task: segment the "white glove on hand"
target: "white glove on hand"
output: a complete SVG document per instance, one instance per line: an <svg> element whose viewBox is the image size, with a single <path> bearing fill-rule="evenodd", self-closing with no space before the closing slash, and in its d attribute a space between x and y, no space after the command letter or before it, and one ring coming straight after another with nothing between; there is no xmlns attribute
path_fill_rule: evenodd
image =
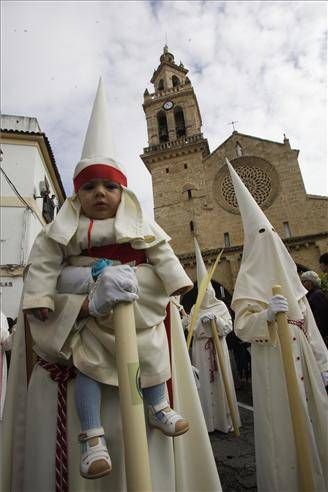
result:
<svg viewBox="0 0 328 492"><path fill-rule="evenodd" d="M201 322L204 324L210 322L212 320L216 320L216 316L212 313L209 313L205 315L200 318Z"/></svg>
<svg viewBox="0 0 328 492"><path fill-rule="evenodd" d="M182 325L184 329L187 329L190 321L189 316L184 316L181 321L182 321Z"/></svg>
<svg viewBox="0 0 328 492"><path fill-rule="evenodd" d="M84 294L89 293L94 283L91 273L91 267L84 267L66 266L62 271L58 278L57 285L57 289L59 293Z"/></svg>
<svg viewBox="0 0 328 492"><path fill-rule="evenodd" d="M101 317L106 315L113 309L114 305L120 302L132 302L138 299L138 283L136 275L133 269L128 265L118 265L116 266L109 266L104 269L98 278L93 289L92 290L89 295L89 312L91 316L97 317Z"/></svg>
<svg viewBox="0 0 328 492"><path fill-rule="evenodd" d="M218 335L221 337L224 337L228 335L232 330L232 323L230 322L226 322L222 317L218 317L216 323Z"/></svg>
<svg viewBox="0 0 328 492"><path fill-rule="evenodd" d="M325 371L321 373L322 379L325 386L328 386L328 371Z"/></svg>
<svg viewBox="0 0 328 492"><path fill-rule="evenodd" d="M267 311L267 320L271 322L275 319L276 314L280 312L287 312L288 310L288 302L286 298L284 296L280 295L274 295L269 301Z"/></svg>

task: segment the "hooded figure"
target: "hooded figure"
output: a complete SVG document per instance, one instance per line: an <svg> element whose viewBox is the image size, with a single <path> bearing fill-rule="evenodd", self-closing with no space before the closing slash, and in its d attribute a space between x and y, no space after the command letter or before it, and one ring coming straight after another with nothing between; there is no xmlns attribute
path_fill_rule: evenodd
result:
<svg viewBox="0 0 328 492"><path fill-rule="evenodd" d="M228 160L227 161L242 219L244 234L244 245L242 261L236 282L232 303L232 307L236 314L235 321L235 331L238 337L251 344L252 374L257 481L258 491L287 492L299 492L296 451L280 344L277 335L275 317L277 312L287 312L288 324L292 342L292 350L299 391L306 416L306 429L311 447L310 452L316 491L325 491L328 487L327 462L328 443L326 434L328 402L322 375L328 370L327 351L314 320L305 295L306 291L299 278L296 266L280 238ZM272 296L272 287L277 284L281 285L283 296Z"/></svg>
<svg viewBox="0 0 328 492"><path fill-rule="evenodd" d="M7 377L7 366L6 351L11 350L12 342L12 335L9 331L8 322L6 317L0 309L0 459L1 461L2 445L2 425L3 409L6 395Z"/></svg>
<svg viewBox="0 0 328 492"><path fill-rule="evenodd" d="M238 420L238 424L240 427L240 420L235 391L228 349L225 336L232 331L232 320L226 305L221 301L216 298L214 289L211 282L206 291L204 298L200 307L197 321L195 327L192 348L192 359L193 365L199 370L199 394L208 431L209 432L216 430L226 433L233 430L231 417L227 400L220 367L217 362L216 350L212 336L211 324L211 320L215 320L216 328L221 341L224 357L224 362L233 402ZM194 237L198 287L207 272L197 240Z"/></svg>
<svg viewBox="0 0 328 492"><path fill-rule="evenodd" d="M171 374L169 354L165 328L163 323L170 294L180 294L190 289L192 284L168 243L169 238L158 225L144 218L139 202L133 192L127 188L127 179L121 167L114 158L110 140L109 122L103 84L100 80L80 162L76 166L74 177L75 194L66 200L55 220L40 233L31 252L22 301L23 310L33 311L40 319L28 314L26 324L21 314L13 349L13 362L9 377L8 397L5 409L5 456L2 464L1 490L30 491L125 491L126 487L122 434L118 395L112 308L116 301L134 301L140 367L141 387L145 388L167 381ZM112 461L112 473L94 481L85 480L80 474L80 456L78 438L80 427L74 402L74 368L101 384L101 418ZM192 490L189 481L195 484L195 491L201 487L197 477L188 472L175 473L174 449L171 439L149 426L148 431L151 472L154 491ZM81 205L82 196L79 192L93 180L107 181L120 188L120 198L115 215L109 218L90 219ZM34 366L27 390L26 355L30 354L26 347L31 332L33 351L38 357L38 363ZM217 473L209 461L207 490L221 490ZM113 291L114 274L104 275L112 268L112 272L129 272L123 279L116 273L116 286ZM95 206L100 215L106 204L101 199ZM204 479L196 461L188 464ZM176 382L173 386L175 394L179 396L179 388ZM67 392L67 404L61 407Z"/></svg>

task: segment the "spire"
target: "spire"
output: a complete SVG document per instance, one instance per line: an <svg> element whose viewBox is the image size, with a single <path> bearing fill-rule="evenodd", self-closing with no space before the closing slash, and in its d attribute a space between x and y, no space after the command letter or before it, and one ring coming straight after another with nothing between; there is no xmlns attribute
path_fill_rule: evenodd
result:
<svg viewBox="0 0 328 492"><path fill-rule="evenodd" d="M174 64L174 55L168 51L168 47L167 44L165 44L163 49L163 53L160 58L160 62L168 62Z"/></svg>
<svg viewBox="0 0 328 492"><path fill-rule="evenodd" d="M81 159L88 159L99 156L115 159L115 155L109 113L104 84L101 76L100 78L93 107L91 114L82 152Z"/></svg>

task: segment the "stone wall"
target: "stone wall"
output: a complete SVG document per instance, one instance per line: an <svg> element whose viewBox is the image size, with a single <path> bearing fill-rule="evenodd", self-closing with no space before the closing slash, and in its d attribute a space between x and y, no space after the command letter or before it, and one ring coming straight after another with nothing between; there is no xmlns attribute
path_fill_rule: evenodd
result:
<svg viewBox="0 0 328 492"><path fill-rule="evenodd" d="M166 156L152 165L152 173L155 204L155 218L172 238L172 246L181 259L191 277L196 281L196 274L193 255L193 233L190 226L191 220L199 243L208 266L215 260L216 255L221 248L226 248L222 260L213 278L222 285L231 293L238 271L242 254L243 232L240 214L236 205L234 194L225 160L226 155L230 160L260 204L264 212L282 239L286 240L286 244L295 261L301 268L319 271L318 259L321 253L327 250L327 231L328 201L327 197L319 197L306 194L297 158L298 151L291 149L288 140L279 143L235 133L231 137L207 157L197 150L186 155ZM242 155L237 156L237 144L241 147Z"/></svg>

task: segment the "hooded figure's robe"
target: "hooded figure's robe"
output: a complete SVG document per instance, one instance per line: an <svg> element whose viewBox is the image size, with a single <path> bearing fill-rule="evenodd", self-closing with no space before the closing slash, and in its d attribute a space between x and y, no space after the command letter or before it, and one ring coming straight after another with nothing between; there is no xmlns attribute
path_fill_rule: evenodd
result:
<svg viewBox="0 0 328 492"><path fill-rule="evenodd" d="M266 318L266 305L258 301L243 299L235 302L233 307L236 313L235 326L236 335L243 340L251 343L252 375L257 480L258 490L262 492L299 492L295 443L286 383L280 346L276 331L275 323L268 324ZM328 413L328 401L326 392L320 373L328 370L327 351L314 320L306 299L304 297L299 303L304 316L306 336L298 326L289 324L292 341L292 349L301 401L306 414L307 431L311 445L309 452L314 472L315 492L324 492L328 490L328 440L327 435Z"/></svg>
<svg viewBox="0 0 328 492"><path fill-rule="evenodd" d="M229 386L238 421L239 427L241 425L238 408L231 367L229 353L225 337L228 333L232 331L232 321L228 310L223 302L215 299L212 306L200 309L195 327L192 349L192 361L199 371L199 394L207 427L208 433L217 430L224 432L228 432L233 430L232 422L221 371L220 366L217 362L216 352L210 323L201 323L201 317L208 314L213 314L224 323L224 336L222 336L222 328L218 331L224 356L224 364L226 371Z"/></svg>

